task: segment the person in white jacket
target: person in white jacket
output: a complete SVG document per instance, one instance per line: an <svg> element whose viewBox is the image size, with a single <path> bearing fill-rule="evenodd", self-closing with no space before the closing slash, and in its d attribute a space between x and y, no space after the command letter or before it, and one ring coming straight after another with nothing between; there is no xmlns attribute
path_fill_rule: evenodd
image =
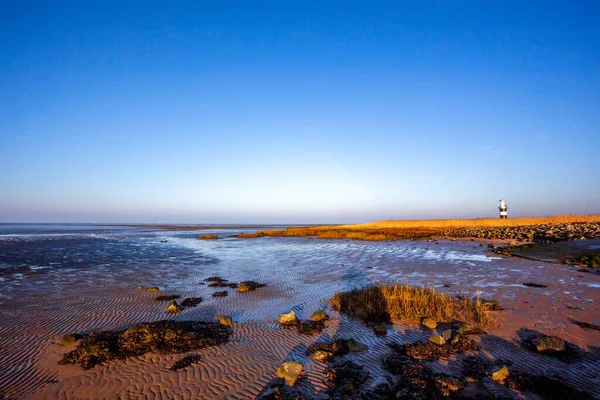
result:
<svg viewBox="0 0 600 400"><path fill-rule="evenodd" d="M501 219L505 219L508 218L507 213L507 206L505 202L501 199L500 201L499 199L500 204L498 208L499 208L500 212L500 217Z"/></svg>

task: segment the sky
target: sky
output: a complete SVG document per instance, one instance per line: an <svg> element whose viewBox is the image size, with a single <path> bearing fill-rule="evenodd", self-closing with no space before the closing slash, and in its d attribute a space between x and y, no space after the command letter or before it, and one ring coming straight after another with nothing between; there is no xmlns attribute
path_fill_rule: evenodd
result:
<svg viewBox="0 0 600 400"><path fill-rule="evenodd" d="M600 213L600 3L593 1L298 1L179 1L175 2L131 1L0 1L0 222L293 223L337 223L395 219L497 217L499 198L508 202L509 217L576 213Z"/></svg>

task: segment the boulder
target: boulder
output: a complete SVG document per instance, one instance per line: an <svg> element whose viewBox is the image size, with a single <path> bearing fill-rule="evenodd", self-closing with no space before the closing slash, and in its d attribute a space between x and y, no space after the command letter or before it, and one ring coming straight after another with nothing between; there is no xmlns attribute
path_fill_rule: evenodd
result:
<svg viewBox="0 0 600 400"><path fill-rule="evenodd" d="M278 368L277 373L277 377L283 378L288 386L293 386L299 377L303 370L303 366L301 364L291 361L286 361Z"/></svg>
<svg viewBox="0 0 600 400"><path fill-rule="evenodd" d="M317 310L311 315L310 320L318 322L327 320L328 318L327 314L322 310Z"/></svg>
<svg viewBox="0 0 600 400"><path fill-rule="evenodd" d="M442 336L438 335L433 335L429 338L429 342L442 346L443 345L447 342L446 341Z"/></svg>
<svg viewBox="0 0 600 400"><path fill-rule="evenodd" d="M503 367L497 370L492 373L492 380L499 383L503 383L505 379L509 376L509 371L505 364Z"/></svg>
<svg viewBox="0 0 600 400"><path fill-rule="evenodd" d="M423 318L423 320L421 322L422 325L432 330L436 329L437 325L436 321L430 318Z"/></svg>
<svg viewBox="0 0 600 400"><path fill-rule="evenodd" d="M217 316L216 319L220 324L225 326L232 327L232 318L229 316Z"/></svg>
<svg viewBox="0 0 600 400"><path fill-rule="evenodd" d="M531 342L535 348L539 352L544 352L549 351L562 352L566 350L566 346L565 342L562 338L554 336L544 336L538 338L532 339Z"/></svg>
<svg viewBox="0 0 600 400"><path fill-rule="evenodd" d="M166 312L169 313L178 313L184 310L183 309L176 301L177 300L171 300L170 304L169 305L166 309Z"/></svg>
<svg viewBox="0 0 600 400"><path fill-rule="evenodd" d="M376 336L383 336L387 335L387 325L383 322L379 323L372 327Z"/></svg>
<svg viewBox="0 0 600 400"><path fill-rule="evenodd" d="M279 314L278 319L279 324L284 325L294 325L298 323L299 322L294 311L292 310L291 312Z"/></svg>
<svg viewBox="0 0 600 400"><path fill-rule="evenodd" d="M368 345L361 343L361 342L351 338L346 341L346 344L350 352L360 352L368 349Z"/></svg>
<svg viewBox="0 0 600 400"><path fill-rule="evenodd" d="M442 336L443 339L448 342L456 336L458 332L455 331L451 329L447 329L443 331L440 336Z"/></svg>
<svg viewBox="0 0 600 400"><path fill-rule="evenodd" d="M313 353L311 353L311 357L316 361L325 362L332 358L334 355L333 353L328 351L322 350L318 350Z"/></svg>
<svg viewBox="0 0 600 400"><path fill-rule="evenodd" d="M332 350L335 355L345 355L349 353L350 349L348 344L348 340L344 339L336 339L332 344Z"/></svg>

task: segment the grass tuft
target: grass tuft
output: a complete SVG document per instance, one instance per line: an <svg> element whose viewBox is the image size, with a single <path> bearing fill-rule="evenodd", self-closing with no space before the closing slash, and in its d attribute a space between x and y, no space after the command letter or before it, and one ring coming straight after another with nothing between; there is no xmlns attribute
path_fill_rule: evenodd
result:
<svg viewBox="0 0 600 400"><path fill-rule="evenodd" d="M483 326L493 326L494 322L488 310L483 306L480 297L475 300L465 297L457 297L439 293L431 288L421 288L404 285L387 285L371 286L346 292L339 292L331 298L332 307L338 311L367 322L378 322L395 320L417 322L424 317L428 317L438 321L447 321L458 320Z"/></svg>

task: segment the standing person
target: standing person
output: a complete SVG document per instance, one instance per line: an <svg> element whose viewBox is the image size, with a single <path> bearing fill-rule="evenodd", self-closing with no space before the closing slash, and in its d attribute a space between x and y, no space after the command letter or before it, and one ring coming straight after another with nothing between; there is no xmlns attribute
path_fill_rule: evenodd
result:
<svg viewBox="0 0 600 400"><path fill-rule="evenodd" d="M499 208L500 212L500 218L502 219L506 219L508 218L507 213L507 206L505 202L501 199L500 201L499 199L500 204L498 208Z"/></svg>

